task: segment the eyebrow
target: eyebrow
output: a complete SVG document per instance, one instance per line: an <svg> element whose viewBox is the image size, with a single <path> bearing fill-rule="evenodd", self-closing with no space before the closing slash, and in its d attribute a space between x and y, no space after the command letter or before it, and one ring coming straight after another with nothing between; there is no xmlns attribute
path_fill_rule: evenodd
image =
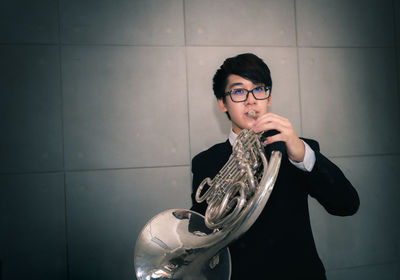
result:
<svg viewBox="0 0 400 280"><path fill-rule="evenodd" d="M231 84L228 88L228 90L229 90L236 86L243 85L243 83L235 83Z"/></svg>
<svg viewBox="0 0 400 280"><path fill-rule="evenodd" d="M239 82L238 83L234 83L229 86L228 89L229 90L236 86L241 86L245 84ZM258 83L253 85L257 86L255 87L259 86L264 85L264 83Z"/></svg>

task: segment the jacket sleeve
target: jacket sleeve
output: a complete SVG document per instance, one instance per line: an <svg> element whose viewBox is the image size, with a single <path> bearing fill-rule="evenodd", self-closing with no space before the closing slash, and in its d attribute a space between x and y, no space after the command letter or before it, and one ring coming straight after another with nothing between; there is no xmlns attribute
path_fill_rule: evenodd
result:
<svg viewBox="0 0 400 280"><path fill-rule="evenodd" d="M309 194L317 200L326 210L330 214L341 216L346 216L355 214L359 207L360 201L356 190L338 167L323 155L319 152L319 146L317 142L312 140L306 140L315 153L316 161L312 171L306 175L306 178Z"/></svg>

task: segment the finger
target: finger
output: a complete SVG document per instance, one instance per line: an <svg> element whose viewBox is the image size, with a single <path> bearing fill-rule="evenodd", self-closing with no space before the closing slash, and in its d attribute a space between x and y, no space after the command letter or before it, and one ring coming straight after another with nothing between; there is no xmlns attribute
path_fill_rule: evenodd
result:
<svg viewBox="0 0 400 280"><path fill-rule="evenodd" d="M264 120L264 121L257 123L255 123L253 127L253 131L258 132L265 131L273 129L277 130L281 132L285 132L291 128L290 124L287 124L287 123L280 120L273 120L267 121L269 120Z"/></svg>
<svg viewBox="0 0 400 280"><path fill-rule="evenodd" d="M272 120L279 120L283 122L288 122L290 121L286 118L276 114L272 113L268 113L262 116L264 117L264 118Z"/></svg>
<svg viewBox="0 0 400 280"><path fill-rule="evenodd" d="M287 142L284 139L283 135L281 133L271 136L267 137L263 143L264 145L268 145L276 142Z"/></svg>
<svg viewBox="0 0 400 280"><path fill-rule="evenodd" d="M283 128L283 127L276 123L263 123L252 127L253 131L257 133L260 132L264 132L270 130L276 130L280 132Z"/></svg>
<svg viewBox="0 0 400 280"><path fill-rule="evenodd" d="M275 123L280 125L283 127L291 128L291 124L289 120L285 118L281 117L277 115L270 115L266 114L259 118L257 120L254 124L254 127L258 127L269 123Z"/></svg>

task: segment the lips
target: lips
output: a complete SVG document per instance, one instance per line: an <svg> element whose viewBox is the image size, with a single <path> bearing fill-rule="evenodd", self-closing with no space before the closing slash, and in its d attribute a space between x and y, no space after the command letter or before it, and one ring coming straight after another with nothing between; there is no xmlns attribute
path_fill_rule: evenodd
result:
<svg viewBox="0 0 400 280"><path fill-rule="evenodd" d="M253 110L249 110L246 114L248 117L256 119L258 117L258 113L257 112Z"/></svg>

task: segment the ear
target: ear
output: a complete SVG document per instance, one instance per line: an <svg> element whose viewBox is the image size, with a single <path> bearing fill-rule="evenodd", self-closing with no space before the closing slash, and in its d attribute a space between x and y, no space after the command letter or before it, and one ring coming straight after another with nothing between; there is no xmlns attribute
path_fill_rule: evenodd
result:
<svg viewBox="0 0 400 280"><path fill-rule="evenodd" d="M223 112L227 112L228 110L226 107L225 103L223 99L223 98L219 99L218 98L218 103L221 111Z"/></svg>
<svg viewBox="0 0 400 280"><path fill-rule="evenodd" d="M267 102L267 107L270 107L272 98L272 94L270 94L270 95Z"/></svg>

